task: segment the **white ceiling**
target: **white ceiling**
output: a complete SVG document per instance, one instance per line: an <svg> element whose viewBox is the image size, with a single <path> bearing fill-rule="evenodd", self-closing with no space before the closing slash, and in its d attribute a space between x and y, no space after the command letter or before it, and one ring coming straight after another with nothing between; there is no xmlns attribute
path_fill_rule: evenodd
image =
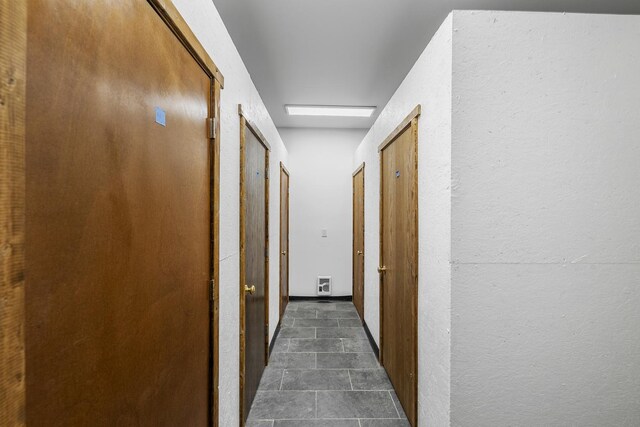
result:
<svg viewBox="0 0 640 427"><path fill-rule="evenodd" d="M369 128L448 13L453 9L484 9L629 14L640 14L640 0L213 0L223 19L277 127L338 127ZM377 106L378 110L371 119L353 118L287 117L284 104L313 104Z"/></svg>

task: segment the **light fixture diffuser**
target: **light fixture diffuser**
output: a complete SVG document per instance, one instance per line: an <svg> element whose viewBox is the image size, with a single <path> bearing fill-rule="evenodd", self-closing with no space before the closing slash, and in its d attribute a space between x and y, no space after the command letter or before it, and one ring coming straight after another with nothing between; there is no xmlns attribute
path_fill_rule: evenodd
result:
<svg viewBox="0 0 640 427"><path fill-rule="evenodd" d="M288 114L292 116L314 116L337 117L357 117L366 118L371 117L376 108L377 107L347 106L335 106L313 105L285 105L285 108Z"/></svg>

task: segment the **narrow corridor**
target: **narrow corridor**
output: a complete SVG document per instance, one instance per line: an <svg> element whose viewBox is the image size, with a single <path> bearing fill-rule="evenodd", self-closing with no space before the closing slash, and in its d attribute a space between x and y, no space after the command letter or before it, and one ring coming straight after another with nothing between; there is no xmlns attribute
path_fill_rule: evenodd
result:
<svg viewBox="0 0 640 427"><path fill-rule="evenodd" d="M403 427L409 425L385 371L379 364L366 336L354 306L351 302L294 301L289 303L282 321L282 326L249 415L247 427L330 427Z"/></svg>

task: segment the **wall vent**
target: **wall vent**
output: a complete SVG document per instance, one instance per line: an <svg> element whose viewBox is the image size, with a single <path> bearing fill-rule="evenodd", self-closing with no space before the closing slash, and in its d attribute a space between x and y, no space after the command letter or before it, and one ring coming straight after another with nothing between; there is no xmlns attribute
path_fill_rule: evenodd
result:
<svg viewBox="0 0 640 427"><path fill-rule="evenodd" d="M318 276L317 281L317 290L318 290L317 294L321 296L331 295L332 291L332 280L331 276Z"/></svg>

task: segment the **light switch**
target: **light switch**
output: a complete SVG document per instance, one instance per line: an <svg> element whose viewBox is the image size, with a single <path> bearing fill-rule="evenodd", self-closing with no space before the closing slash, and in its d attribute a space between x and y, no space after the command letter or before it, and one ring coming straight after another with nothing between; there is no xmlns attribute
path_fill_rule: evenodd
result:
<svg viewBox="0 0 640 427"><path fill-rule="evenodd" d="M327 236L327 229L322 229L321 232L321 237L322 237L326 238Z"/></svg>

